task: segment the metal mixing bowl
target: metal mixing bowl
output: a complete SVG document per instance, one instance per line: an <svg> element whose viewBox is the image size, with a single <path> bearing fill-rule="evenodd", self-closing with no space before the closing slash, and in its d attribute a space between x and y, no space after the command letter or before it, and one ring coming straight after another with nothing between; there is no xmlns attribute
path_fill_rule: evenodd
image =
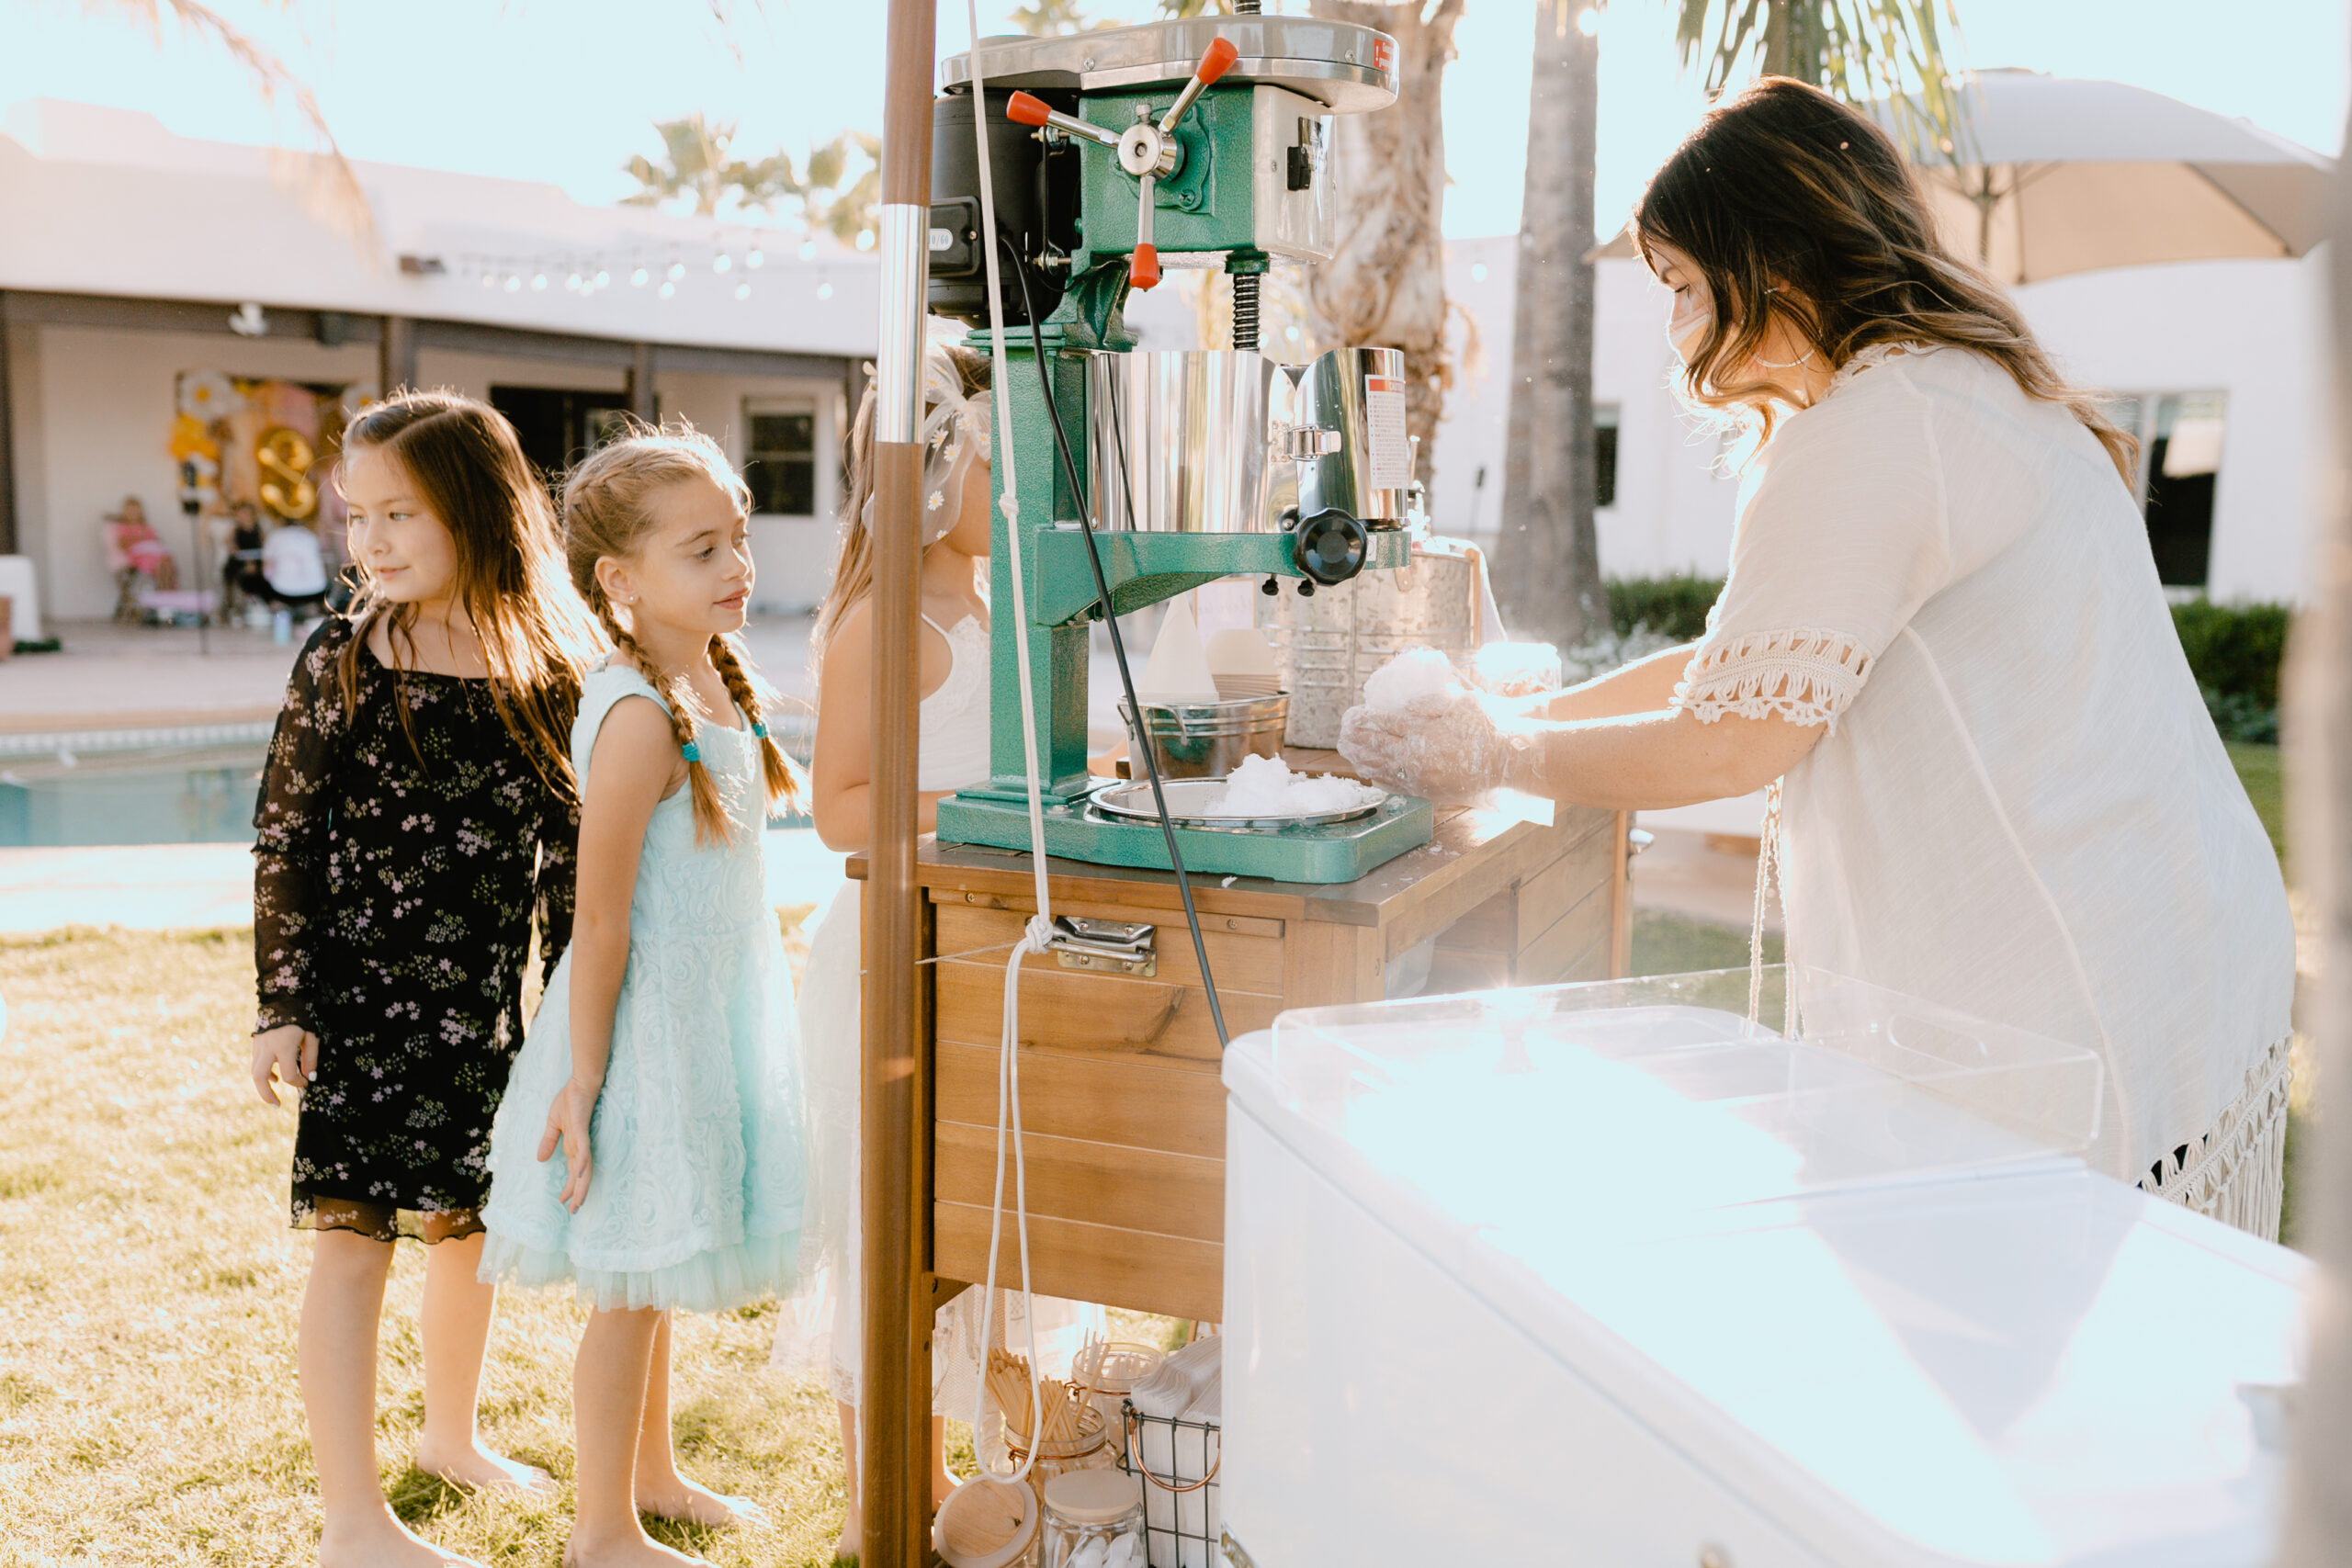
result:
<svg viewBox="0 0 2352 1568"><path fill-rule="evenodd" d="M1271 696L1193 705L1143 705L1157 764L1162 779L1224 778L1250 755L1279 756L1288 713L1288 694L1276 694ZM1120 705L1132 739L1136 728L1124 701Z"/></svg>

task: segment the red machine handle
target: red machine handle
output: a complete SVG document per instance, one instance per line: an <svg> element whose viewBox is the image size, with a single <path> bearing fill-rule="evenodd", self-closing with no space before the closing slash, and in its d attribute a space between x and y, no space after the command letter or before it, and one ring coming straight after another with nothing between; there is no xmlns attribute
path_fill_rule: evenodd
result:
<svg viewBox="0 0 2352 1568"><path fill-rule="evenodd" d="M1210 43L1196 69L1195 77L1204 86L1212 85L1232 65L1238 57L1238 47L1226 38L1218 37Z"/></svg>
<svg viewBox="0 0 2352 1568"><path fill-rule="evenodd" d="M1050 123L1054 113L1050 107L1042 100L1024 91L1016 91L1012 95L1005 110L1007 118L1016 122L1037 127L1044 127Z"/></svg>
<svg viewBox="0 0 2352 1568"><path fill-rule="evenodd" d="M1130 280L1132 288L1141 290L1148 290L1155 287L1160 279L1160 268L1155 245L1147 242L1138 243L1131 255Z"/></svg>

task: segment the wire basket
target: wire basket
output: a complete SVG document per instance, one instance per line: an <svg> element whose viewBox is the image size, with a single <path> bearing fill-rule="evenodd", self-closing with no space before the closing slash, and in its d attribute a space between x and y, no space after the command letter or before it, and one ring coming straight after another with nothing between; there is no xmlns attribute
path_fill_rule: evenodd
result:
<svg viewBox="0 0 2352 1568"><path fill-rule="evenodd" d="M1217 1475L1221 1465L1221 1429L1218 1423L1148 1416L1136 1411L1130 1400L1120 1406L1125 1436L1117 1466L1136 1478L1147 1517L1146 1552L1148 1568L1222 1568L1218 1547L1221 1524Z"/></svg>

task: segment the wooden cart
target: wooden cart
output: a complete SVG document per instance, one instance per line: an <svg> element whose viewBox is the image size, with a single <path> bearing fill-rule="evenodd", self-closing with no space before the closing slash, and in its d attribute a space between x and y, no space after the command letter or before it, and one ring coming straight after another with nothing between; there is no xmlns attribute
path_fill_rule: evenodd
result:
<svg viewBox="0 0 2352 1568"><path fill-rule="evenodd" d="M1020 1002L1030 1249L1038 1292L1194 1319L1222 1319L1225 1110L1217 1041L1172 874L1056 861L1048 868L1055 913L1156 926L1150 974L1079 967L1064 953L1028 955ZM1285 1009L1378 999L1428 961L1427 993L1604 977L1625 971L1630 928L1624 815L1560 807L1543 823L1492 810L1441 809L1432 842L1347 886L1304 886L1250 879L1195 878L1193 895L1228 1033L1262 1029ZM909 1303L896 1341L920 1347L902 1409L870 1411L869 1418L922 1431L928 1419L930 1311L985 1275L993 1177L1002 992L1010 951L1035 906L1028 855L922 840L916 861L922 911L920 1010L924 1053L917 1067L918 1124L932 1128L906 1213L866 1213L866 1225L904 1227L932 1288ZM997 1273L1001 1287L1020 1284L1020 1261L1008 1215ZM1330 769L1329 753L1295 752L1294 768Z"/></svg>

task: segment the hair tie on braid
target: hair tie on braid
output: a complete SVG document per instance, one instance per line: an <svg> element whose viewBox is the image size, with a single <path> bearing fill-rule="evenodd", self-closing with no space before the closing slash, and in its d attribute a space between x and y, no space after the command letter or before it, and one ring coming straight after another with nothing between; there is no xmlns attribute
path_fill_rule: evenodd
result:
<svg viewBox="0 0 2352 1568"><path fill-rule="evenodd" d="M703 761L697 743L692 739L684 743L681 748L682 760L690 764L698 763Z"/></svg>
<svg viewBox="0 0 2352 1568"><path fill-rule="evenodd" d="M751 724L751 730L755 739L765 739L769 738L769 732L763 722L754 718Z"/></svg>

